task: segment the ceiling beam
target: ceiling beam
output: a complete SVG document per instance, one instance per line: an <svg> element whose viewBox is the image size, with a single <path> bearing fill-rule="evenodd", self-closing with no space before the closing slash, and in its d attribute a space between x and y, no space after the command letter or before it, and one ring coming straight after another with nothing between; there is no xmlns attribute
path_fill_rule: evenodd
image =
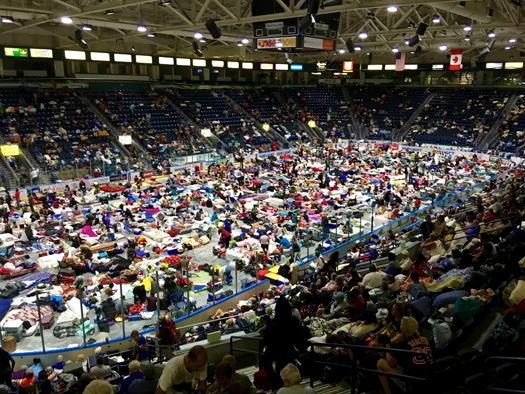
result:
<svg viewBox="0 0 525 394"><path fill-rule="evenodd" d="M61 5L67 8L69 8L74 10L77 12L81 12L81 8L77 7L66 2L61 0L52 0L53 2Z"/></svg>
<svg viewBox="0 0 525 394"><path fill-rule="evenodd" d="M238 20L239 18L226 7L218 0L213 0L215 4L216 4L225 12L233 19Z"/></svg>
<svg viewBox="0 0 525 394"><path fill-rule="evenodd" d="M205 0L205 1L202 7L195 18L194 21L197 22L200 20L204 13L207 9L211 0Z"/></svg>
<svg viewBox="0 0 525 394"><path fill-rule="evenodd" d="M276 0L279 5L286 11L284 12L293 13L293 11L285 4L284 3L282 0Z"/></svg>
<svg viewBox="0 0 525 394"><path fill-rule="evenodd" d="M175 15L177 16L184 21L189 24L193 24L190 20L187 15L183 14L182 11L177 10L179 9L174 8L170 5L166 5L168 6L162 6L165 8Z"/></svg>

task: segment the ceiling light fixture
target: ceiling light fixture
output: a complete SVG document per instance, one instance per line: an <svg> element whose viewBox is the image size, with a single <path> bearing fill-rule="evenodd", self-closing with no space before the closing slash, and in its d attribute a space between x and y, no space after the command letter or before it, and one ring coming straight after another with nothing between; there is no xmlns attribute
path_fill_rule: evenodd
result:
<svg viewBox="0 0 525 394"><path fill-rule="evenodd" d="M86 25L82 25L82 30L90 31L92 30L92 26L90 25L84 24Z"/></svg>
<svg viewBox="0 0 525 394"><path fill-rule="evenodd" d="M386 9L390 12L397 12L398 10L399 9L395 6L390 6Z"/></svg>
<svg viewBox="0 0 525 394"><path fill-rule="evenodd" d="M202 33L200 32L195 32L194 34L194 38L199 39L203 37Z"/></svg>
<svg viewBox="0 0 525 394"><path fill-rule="evenodd" d="M343 54L344 53L346 52L344 48L340 48L342 49L339 49L339 53Z"/></svg>
<svg viewBox="0 0 525 394"><path fill-rule="evenodd" d="M439 48L440 50L444 51L448 49L448 46L445 44L441 44Z"/></svg>
<svg viewBox="0 0 525 394"><path fill-rule="evenodd" d="M472 29L470 25L465 25L464 28L465 31L471 31Z"/></svg>
<svg viewBox="0 0 525 394"><path fill-rule="evenodd" d="M362 49L362 47L360 46L356 46L353 48L357 51L361 51Z"/></svg>
<svg viewBox="0 0 525 394"><path fill-rule="evenodd" d="M368 12L367 17L366 15L366 19L370 19L371 20L375 19L375 14L371 12Z"/></svg>
<svg viewBox="0 0 525 394"><path fill-rule="evenodd" d="M470 41L471 39L470 35L468 33L464 38L465 41Z"/></svg>
<svg viewBox="0 0 525 394"><path fill-rule="evenodd" d="M115 11L113 10L106 10L105 13L107 16L112 15L116 14L115 13Z"/></svg>
<svg viewBox="0 0 525 394"><path fill-rule="evenodd" d="M414 22L410 22L408 26L408 28L411 28L412 29L416 27L416 26Z"/></svg>
<svg viewBox="0 0 525 394"><path fill-rule="evenodd" d="M490 31L488 34L488 38L489 37L493 38L496 37L496 35L494 31Z"/></svg>
<svg viewBox="0 0 525 394"><path fill-rule="evenodd" d="M506 50L510 50L512 48L510 46L506 46L505 48Z"/></svg>
<svg viewBox="0 0 525 394"><path fill-rule="evenodd" d="M360 32L359 35L360 38L364 39L368 37L368 34L365 32Z"/></svg>
<svg viewBox="0 0 525 394"><path fill-rule="evenodd" d="M171 4L171 0L161 0L159 4L162 6L167 6Z"/></svg>
<svg viewBox="0 0 525 394"><path fill-rule="evenodd" d="M8 16L2 16L2 22L5 23L13 23L13 18Z"/></svg>
<svg viewBox="0 0 525 394"><path fill-rule="evenodd" d="M248 44L250 41L248 38L244 38L240 41L244 44Z"/></svg>
<svg viewBox="0 0 525 394"><path fill-rule="evenodd" d="M143 32L147 31L147 30L146 26L142 25L139 25L138 24L137 29L139 32Z"/></svg>
<svg viewBox="0 0 525 394"><path fill-rule="evenodd" d="M441 30L440 34L443 36L446 36L447 34L446 30Z"/></svg>
<svg viewBox="0 0 525 394"><path fill-rule="evenodd" d="M392 52L396 53L399 52L399 48L397 47L393 47L392 50Z"/></svg>
<svg viewBox="0 0 525 394"><path fill-rule="evenodd" d="M72 18L66 16L61 18L61 22L65 24L72 24L73 22Z"/></svg>
<svg viewBox="0 0 525 394"><path fill-rule="evenodd" d="M238 43L237 41L237 46L243 46L243 44L240 40Z"/></svg>
<svg viewBox="0 0 525 394"><path fill-rule="evenodd" d="M516 41L516 39L514 38L510 38L509 41L509 43L515 43Z"/></svg>
<svg viewBox="0 0 525 394"><path fill-rule="evenodd" d="M207 42L205 38L201 38L200 40L199 38L199 42L204 43L206 43Z"/></svg>
<svg viewBox="0 0 525 394"><path fill-rule="evenodd" d="M436 23L440 23L440 17L438 15L434 15L432 21L432 22L438 24Z"/></svg>
<svg viewBox="0 0 525 394"><path fill-rule="evenodd" d="M135 47L133 45L131 48L132 51L135 51Z"/></svg>
<svg viewBox="0 0 525 394"><path fill-rule="evenodd" d="M408 39L406 39L405 42L406 45L409 45L410 44L410 40Z"/></svg>
<svg viewBox="0 0 525 394"><path fill-rule="evenodd" d="M149 33L148 32L147 37L151 37L151 38L155 37L155 34L153 33Z"/></svg>

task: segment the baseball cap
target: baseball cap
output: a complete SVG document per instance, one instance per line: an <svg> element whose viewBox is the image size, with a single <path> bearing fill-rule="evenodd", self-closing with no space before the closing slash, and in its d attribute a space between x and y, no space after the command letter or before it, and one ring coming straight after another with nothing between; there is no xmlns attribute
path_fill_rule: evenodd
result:
<svg viewBox="0 0 525 394"><path fill-rule="evenodd" d="M344 298L344 293L338 293L334 295L333 298L335 300L345 299Z"/></svg>

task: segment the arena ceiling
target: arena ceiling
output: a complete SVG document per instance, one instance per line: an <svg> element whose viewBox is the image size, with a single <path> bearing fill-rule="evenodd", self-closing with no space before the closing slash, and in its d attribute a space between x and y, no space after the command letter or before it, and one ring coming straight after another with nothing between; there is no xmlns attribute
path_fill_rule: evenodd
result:
<svg viewBox="0 0 525 394"><path fill-rule="evenodd" d="M283 53L254 51L252 39L252 23L306 15L304 0L291 0L287 7L282 0L276 0L284 9L284 13L262 16L251 16L251 0L0 0L0 12L3 21L0 25L0 42L5 45L35 46L71 49L78 48L75 38L75 31L85 25L92 26L92 31L83 31L89 50L129 52L133 46L138 53L194 56L192 44L195 32L202 32L206 41L203 45L205 57L229 57L250 60L282 60ZM426 23L428 27L420 42L424 55L443 56L452 49L462 48L466 56L477 56L480 49L486 46L490 34L495 34L495 44L490 53L491 57L507 56L512 53L519 57L519 51L525 51L524 33L525 29L524 8L519 0L462 1L436 0L417 1L411 0L343 0L342 5L321 9L320 13L341 12L337 51L300 55L302 63L338 56L343 60L352 57L364 57L368 53L380 56L391 56L394 47L407 52L412 50L404 41L415 35L419 23ZM207 19L214 19L222 31L221 39L214 40L205 27ZM353 55L338 52L349 38L362 47L361 51ZM72 23L62 23L62 17L71 17ZM244 37L250 39L249 43L237 46ZM366 32L369 36L364 39L358 37L360 32ZM147 31L137 31L139 25L147 27ZM469 32L464 29L467 24L473 29ZM447 45L447 51L440 50L441 45ZM469 33L470 41L464 40Z"/></svg>

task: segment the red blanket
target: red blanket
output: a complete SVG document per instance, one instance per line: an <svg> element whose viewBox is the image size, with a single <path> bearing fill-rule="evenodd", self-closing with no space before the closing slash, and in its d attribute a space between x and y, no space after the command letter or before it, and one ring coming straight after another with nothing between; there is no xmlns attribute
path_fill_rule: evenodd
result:
<svg viewBox="0 0 525 394"><path fill-rule="evenodd" d="M104 186L100 187L100 190L107 192L120 192L125 190L125 188L123 187L112 188L108 186Z"/></svg>

